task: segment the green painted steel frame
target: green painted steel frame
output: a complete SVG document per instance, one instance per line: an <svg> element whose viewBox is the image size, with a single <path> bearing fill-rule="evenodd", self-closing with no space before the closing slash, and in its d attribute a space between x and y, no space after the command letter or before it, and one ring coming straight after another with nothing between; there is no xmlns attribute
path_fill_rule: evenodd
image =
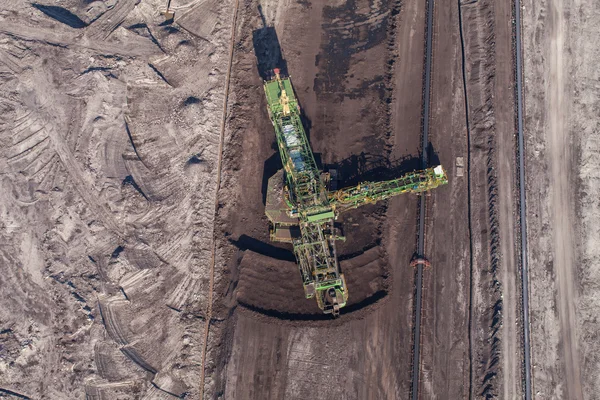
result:
<svg viewBox="0 0 600 400"><path fill-rule="evenodd" d="M399 178L391 180L378 182L364 182L356 186L342 189L335 192L329 193L329 200L331 205L335 208L338 213L349 209L356 208L367 203L374 203L404 193L419 193L433 189L448 182L446 174L442 168L442 174L437 174L434 167L406 174Z"/></svg>
<svg viewBox="0 0 600 400"><path fill-rule="evenodd" d="M336 291L336 296L340 301L340 306L346 305L347 292L339 267L335 247L333 208L329 201L326 190L303 127L300 115L300 109L290 79L277 77L265 83L264 88L267 99L269 115L274 126L279 152L285 172L293 214L298 214L301 237L293 241L293 245L306 293L308 298L307 286L314 283L319 306L326 312L332 311L325 309L325 292L333 287ZM282 127L292 124L298 142L289 147ZM303 164L302 170L297 170L291 155L292 151L300 153ZM284 89L288 100L289 113L285 111L280 99Z"/></svg>

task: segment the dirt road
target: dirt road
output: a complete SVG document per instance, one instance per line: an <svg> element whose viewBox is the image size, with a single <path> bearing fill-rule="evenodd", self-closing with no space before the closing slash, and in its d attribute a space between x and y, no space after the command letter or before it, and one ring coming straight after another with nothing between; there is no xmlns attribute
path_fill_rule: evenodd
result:
<svg viewBox="0 0 600 400"><path fill-rule="evenodd" d="M567 84L568 61L565 57L565 40L567 24L563 15L565 8L562 0L552 0L549 5L549 23L550 39L548 63L548 111L550 117L548 121L548 154L551 167L550 191L551 195L549 212L552 217L552 230L554 234L554 248L555 252L554 265L558 290L557 301L563 348L566 391L566 397L577 400L582 399L581 379L575 309L575 286L574 277L576 271L573 242L572 199L569 181L572 181L570 164L573 150L567 126L569 95Z"/></svg>
<svg viewBox="0 0 600 400"><path fill-rule="evenodd" d="M502 386L501 399L516 399L522 397L521 378L522 357L521 352L521 334L519 313L520 307L520 291L518 263L518 254L516 238L518 227L515 217L517 213L515 184L517 175L514 153L516 146L515 133L515 107L513 59L512 28L512 5L507 2L494 2L494 25L497 32L495 48L496 54L496 83L494 87L494 105L496 117L498 154L502 154L497 160L498 194L498 218L500 242L500 256L499 274L502 284L503 297L502 352L501 360Z"/></svg>
<svg viewBox="0 0 600 400"><path fill-rule="evenodd" d="M533 250L529 258L533 274L531 279L532 355L535 366L533 380L534 394L539 398L591 399L596 397L599 372L595 354L596 342L590 335L599 328L591 310L598 305L597 299L598 292L594 277L598 274L597 252L593 248L596 229L588 230L599 216L590 197L598 188L593 184L597 179L591 155L597 149L596 140L599 115L593 110L591 99L598 96L598 86L590 76L597 77L594 59L598 58L598 51L587 43L599 20L591 1L570 2L554 0L546 4L524 1L524 20L526 100L526 127L528 134L527 146L528 229L530 233L529 246Z"/></svg>
<svg viewBox="0 0 600 400"><path fill-rule="evenodd" d="M441 189L431 193L427 200L428 216L426 227L425 254L432 263L432 268L424 272L421 374L421 398L466 398L469 392L470 368L468 332L469 278L469 243L467 198L468 194L466 174L459 176L456 166L456 157L467 157L465 119L465 108L461 67L461 56L457 5L446 2L436 2L434 13L434 37L431 91L430 154L430 163L440 162L448 170L449 184Z"/></svg>

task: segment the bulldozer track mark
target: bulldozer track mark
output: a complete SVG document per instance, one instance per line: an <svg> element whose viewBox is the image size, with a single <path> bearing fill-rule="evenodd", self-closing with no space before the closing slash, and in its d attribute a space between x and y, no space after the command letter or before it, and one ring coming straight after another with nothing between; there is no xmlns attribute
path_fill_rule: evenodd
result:
<svg viewBox="0 0 600 400"><path fill-rule="evenodd" d="M57 160L57 155L55 154L53 155L52 155L50 159L34 172L30 175L31 178L35 177L42 171L52 162L56 162Z"/></svg>
<svg viewBox="0 0 600 400"><path fill-rule="evenodd" d="M123 237L123 233L116 223L113 217L109 215L104 206L100 204L96 196L89 190L89 186L84 179L84 172L80 165L72 154L63 138L52 128L48 129L49 136L56 152L61 162L69 173L69 176L78 183L74 186L86 203L94 209L95 213L106 227L118 236Z"/></svg>
<svg viewBox="0 0 600 400"><path fill-rule="evenodd" d="M45 143L49 138L48 136L47 136L42 139L34 144L19 152L18 153L7 158L9 161L21 159L19 158L24 157L31 151L41 144Z"/></svg>
<svg viewBox="0 0 600 400"><path fill-rule="evenodd" d="M94 40L87 37L82 38L76 35L68 33L56 33L49 29L42 28L3 22L0 27L0 32L11 37L53 46L57 46L66 49L85 49L94 51L101 54L113 54L125 57L141 57L161 54L162 52L156 45L149 40L145 41L137 38L137 42L119 44Z"/></svg>
<svg viewBox="0 0 600 400"><path fill-rule="evenodd" d="M41 128L26 136L25 137L14 142L12 146L16 146L24 142L44 129L43 125ZM14 135L16 136L23 131L28 127L32 125L28 125L28 126L24 128L18 132L14 131Z"/></svg>
<svg viewBox="0 0 600 400"><path fill-rule="evenodd" d="M102 41L108 38L112 32L120 26L123 21L135 7L139 0L120 0L114 7L102 15L91 24L89 28L87 28L86 35L92 39Z"/></svg>
<svg viewBox="0 0 600 400"><path fill-rule="evenodd" d="M235 36L239 4L239 0L234 0L234 7L231 25L230 45L227 70L225 81L225 90L222 113L223 113L220 132L217 171L216 189L214 203L214 216L212 237L213 239L210 264L208 301L205 320L204 339L202 345L200 386L199 393L199 399L203 400L204 394L206 363L207 349L210 330L210 325L212 321L212 307L214 287L214 278L216 258L216 250L217 242L215 237L216 233L216 228L215 223L219 208L219 192L221 181L223 154L224 139L227 119L228 103L228 99L231 76L231 72L235 47Z"/></svg>

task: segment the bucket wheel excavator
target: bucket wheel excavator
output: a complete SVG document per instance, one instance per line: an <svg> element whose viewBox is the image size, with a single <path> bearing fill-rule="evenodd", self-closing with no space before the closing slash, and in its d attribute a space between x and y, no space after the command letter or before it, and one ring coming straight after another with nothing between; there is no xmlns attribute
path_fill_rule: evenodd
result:
<svg viewBox="0 0 600 400"><path fill-rule="evenodd" d="M359 185L331 191L327 189L330 178L329 174L322 173L317 166L300 118L300 109L290 78L281 76L279 69L274 69L271 77L264 82L269 116L273 124L283 168L269 179L265 212L271 224L271 240L291 243L298 263L306 298L315 298L319 307L323 312L337 316L348 301L348 292L344 276L340 271L336 253L335 241L343 238L338 234L333 221L345 211L405 193L419 193L433 189L448 182L446 173L441 165L406 174L396 179L376 182L364 182Z"/></svg>

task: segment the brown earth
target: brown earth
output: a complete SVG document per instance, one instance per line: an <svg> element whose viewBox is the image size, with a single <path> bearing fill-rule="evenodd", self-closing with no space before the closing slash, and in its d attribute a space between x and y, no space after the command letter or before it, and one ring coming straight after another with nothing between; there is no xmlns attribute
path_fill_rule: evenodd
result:
<svg viewBox="0 0 600 400"><path fill-rule="evenodd" d="M543 3L523 1L523 33L524 53L526 154L527 172L527 217L530 275L530 298L533 376L533 395L540 399L597 399L600 388L600 366L598 354L598 311L600 295L598 284L600 267L598 246L599 208L598 140L599 118L598 101L599 93L597 64L600 56L596 39L600 18L596 2L551 0Z"/></svg>
<svg viewBox="0 0 600 400"><path fill-rule="evenodd" d="M324 316L315 301L306 301L297 265L294 261L286 261L263 255L246 250L240 263L236 297L238 303L253 310L267 314L273 314L285 319L322 319L331 320L330 316ZM386 292L385 272L386 260L379 247L375 247L357 256L340 262L340 267L347 278L346 282L348 291L352 294L347 304L347 309L354 309L361 306L365 302L374 301L385 296Z"/></svg>
<svg viewBox="0 0 600 400"><path fill-rule="evenodd" d="M167 24L158 12L164 3L152 0L83 3L73 0L24 8L0 1L6 11L0 14L0 107L5 118L0 123L0 248L2 304L0 312L0 397L15 392L31 398L154 399L177 398L276 399L288 398L401 399L409 397L412 347L414 271L409 265L416 247L417 197L407 195L348 212L337 223L347 239L337 249L350 294L349 303L337 321L321 314L313 300L305 300L291 246L270 242L264 203L267 179L280 168L273 129L266 112L261 73L277 65L291 73L312 147L323 168L338 167L344 185L364 179L381 179L419 167L426 3L421 1L218 1L172 0L176 21ZM510 6L488 0L462 5L466 84L464 80L458 3L436 2L429 158L446 166L451 183L427 195L426 254L434 267L425 271L420 394L422 398L515 397L519 394L518 270L514 258L514 142ZM231 78L228 83L230 25L237 5ZM457 157L466 163L461 177Z"/></svg>
<svg viewBox="0 0 600 400"><path fill-rule="evenodd" d="M390 210L383 206L355 210L343 216L342 228L349 241L338 247L343 270L347 277L351 302L360 302L376 292L391 269L392 287L390 294L377 303L343 314L338 321L323 324L298 320L286 323L251 310L238 308L229 324L229 335L220 357L224 364L217 388L224 391L225 398L296 398L300 397L363 398L397 398L408 392L410 357L410 333L412 282L413 272L409 266L415 236L416 198L407 196L390 202L397 225L388 224ZM391 26L391 3L370 8L362 2L335 5L313 2L309 5L291 4L284 10L262 5L265 15L272 18L299 98L305 111L312 146L324 165L340 163L354 155L387 156L392 148L389 120L396 112L388 105L390 60L397 59L389 33L398 27ZM238 149L227 161L244 167L235 182L255 182L221 214L235 244L243 234L267 241L268 227L264 217L260 191L264 161L273 155L274 136L265 109L250 35L261 25L256 3L248 4L240 23L240 43L237 47L234 78L240 77L236 86L233 118L230 122L230 134L241 139ZM418 88L408 91L412 96L392 94L399 99L395 104L412 110L402 129L412 131L412 139L407 136L400 140L394 158L418 154L421 68L412 66L406 59L406 73L412 73ZM261 281L244 282L249 264L254 271L257 263L242 261L242 265L231 274L236 276L238 294L244 298L252 295L254 305L270 294L261 289ZM287 287L288 281L298 283L296 290L298 301L307 303L307 309L316 309L309 300L302 299L302 289L293 264L284 262L272 268L277 275L271 279ZM407 41L402 49L421 60L422 48L410 49ZM411 245L399 247L390 244L390 234ZM376 253L390 255L369 263L362 260ZM277 273L280 265L290 274ZM241 98L260 100L242 103ZM225 190L221 198L231 199ZM399 306L404 312L394 312Z"/></svg>
<svg viewBox="0 0 600 400"><path fill-rule="evenodd" d="M498 268L499 240L496 199L498 190L493 166L498 162L496 137L514 138L513 109L502 106L504 98L512 99L510 7L481 2L463 6L467 84L469 99L472 166L463 177L457 176L456 157L468 158L461 48L457 5L437 4L433 76L430 157L448 167L450 184L433 192L428 199L427 253L434 267L425 274L421 395L431 398L465 398L471 390L474 396L494 397L503 391L502 368L511 368L509 377L515 377L517 344L514 331L507 341L504 364L499 365L499 356L505 348L499 337L502 278L517 280L516 267L500 278ZM256 270L256 255L243 262L236 276L240 298L252 298L250 310L237 310L234 330L222 356L228 370L220 381L227 398L298 398L317 395L350 398L405 398L409 393L413 271L407 267L415 245L416 199L407 196L394 199L374 215L384 223L376 230L386 254L392 285L383 303L366 314L349 309L338 321L327 324L302 322L303 317L286 324L273 317L271 300L289 297L287 286L294 273L293 263L275 262L270 271L282 277L281 289L257 292L261 278L248 273ZM353 45L344 50L351 42L336 42L337 35L332 35L330 17L336 16L335 24L355 28L361 23L344 24L344 17L352 15L352 6L361 11L361 2L331 7L312 4L271 10L263 3L266 16L271 16L309 123L311 144L326 164L333 164L350 155L368 151L394 159L419 155L421 92L415 89L421 85L424 23L424 5L406 1L388 29L387 48ZM385 72L384 81L393 91L376 92L370 75L380 67ZM373 89L361 92L360 120L355 120L357 100L347 86L352 84ZM329 67L327 60L334 53L338 59L348 52L356 52L349 58L359 66L368 65L369 71L347 64L343 58ZM247 109L246 113L236 112L236 117L253 113L253 118L243 117L244 129L255 124L256 114L266 114L259 108ZM374 237L365 228L357 232L351 228L344 233L359 241ZM377 32L361 34L361 28L339 36L346 38L377 37ZM363 128L372 115L381 115L385 125L372 125L371 130ZM363 226L372 218L366 209L361 216L347 216ZM512 191L514 180L510 170L504 172L505 190ZM471 210L467 207L468 173L471 177ZM343 382L358 375L365 380L349 386ZM503 146L505 157L514 157L514 146ZM347 359L347 366L332 365L330 359ZM496 61L505 67L498 81L495 69ZM508 292L513 310L518 298L514 291ZM290 313L289 305L278 300L282 313ZM246 213L239 210L239 201L234 208L244 216L244 229L248 228ZM368 355L357 360L352 355L357 350ZM364 278L344 268L347 277ZM492 99L496 90L503 97L497 103ZM381 338L376 348L370 348L373 338ZM327 383L339 373L337 385ZM248 56L239 51L236 56L245 61ZM515 228L508 219L505 232ZM227 226L240 227L240 222L230 221ZM385 52L391 69L383 65ZM514 244L507 232L507 248ZM256 380L256 376L269 376L267 381ZM375 8L368 20L377 20ZM503 389L513 396L515 387ZM264 351L272 355L257 360ZM342 259L348 250L341 245ZM300 302L302 293L299 287L296 296ZM469 321L469 305L472 300L473 306ZM472 221L472 231L469 235L469 217ZM469 297L473 278L473 299ZM469 238L474 252L471 260Z"/></svg>

